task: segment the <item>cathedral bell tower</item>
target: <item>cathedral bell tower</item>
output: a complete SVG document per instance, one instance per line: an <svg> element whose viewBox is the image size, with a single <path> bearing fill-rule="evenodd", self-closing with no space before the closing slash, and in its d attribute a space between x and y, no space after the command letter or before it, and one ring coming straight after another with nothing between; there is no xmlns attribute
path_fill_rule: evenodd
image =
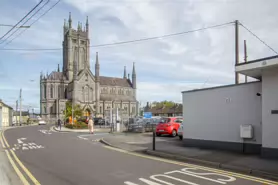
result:
<svg viewBox="0 0 278 185"><path fill-rule="evenodd" d="M71 13L69 13L69 15L68 24L66 20L64 23L64 31L63 52L63 72L69 81L73 81L74 72L73 68L74 62L75 59L77 63L76 65L78 73L86 68L90 68L90 61L89 63L90 55L90 50L89 29L89 25L88 16L86 20L86 25L84 29L82 29L82 23L78 22L77 29L73 29L72 26L72 20Z"/></svg>

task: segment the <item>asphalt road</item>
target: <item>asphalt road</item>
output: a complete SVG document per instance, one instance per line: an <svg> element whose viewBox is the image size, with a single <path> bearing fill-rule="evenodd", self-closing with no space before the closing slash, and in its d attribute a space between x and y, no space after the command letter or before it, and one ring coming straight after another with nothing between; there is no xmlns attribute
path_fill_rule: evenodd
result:
<svg viewBox="0 0 278 185"><path fill-rule="evenodd" d="M245 185L268 184L274 184L269 181L244 175L236 174L188 164L169 161L162 159L124 151L105 146L95 140L107 136L100 133L95 135L72 133L62 133L50 131L48 126L29 126L31 127L14 128L5 131L5 137L10 147L10 151L14 151L16 155L23 164L30 172L32 178L21 168L22 173L31 184L34 177L40 184L47 185L123 185L181 185L187 184L194 185L211 185L218 184Z"/></svg>

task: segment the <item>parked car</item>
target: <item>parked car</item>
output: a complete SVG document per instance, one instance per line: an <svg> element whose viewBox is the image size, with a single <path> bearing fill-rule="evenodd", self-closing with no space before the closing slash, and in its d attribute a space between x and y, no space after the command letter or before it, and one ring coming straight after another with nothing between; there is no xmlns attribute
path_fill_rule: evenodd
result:
<svg viewBox="0 0 278 185"><path fill-rule="evenodd" d="M162 118L159 123L156 127L156 135L159 136L163 134L171 135L171 136L175 137L177 136L177 132L179 128L181 123L182 123L182 118L172 117L168 117L166 118Z"/></svg>
<svg viewBox="0 0 278 185"><path fill-rule="evenodd" d="M45 121L41 119L40 121L39 119L38 125L46 125L46 122Z"/></svg>
<svg viewBox="0 0 278 185"><path fill-rule="evenodd" d="M181 141L183 138L183 123L182 123L179 128L178 131L178 133L177 133Z"/></svg>
<svg viewBox="0 0 278 185"><path fill-rule="evenodd" d="M141 118L134 120L137 122L128 124L128 131L133 132L153 132L151 131L155 130L156 126L160 121L160 119L155 117L153 118Z"/></svg>
<svg viewBox="0 0 278 185"><path fill-rule="evenodd" d="M94 118L94 125L105 125L105 120L102 118Z"/></svg>

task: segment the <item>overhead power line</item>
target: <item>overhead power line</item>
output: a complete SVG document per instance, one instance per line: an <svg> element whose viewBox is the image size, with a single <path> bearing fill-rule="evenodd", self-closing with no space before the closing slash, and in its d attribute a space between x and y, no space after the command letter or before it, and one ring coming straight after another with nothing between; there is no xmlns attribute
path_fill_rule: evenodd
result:
<svg viewBox="0 0 278 185"><path fill-rule="evenodd" d="M278 54L278 52L275 50L264 41L260 38L254 33L249 29L241 23L239 24L244 28L251 34L255 37L266 46L275 53Z"/></svg>
<svg viewBox="0 0 278 185"><path fill-rule="evenodd" d="M25 21L23 22L21 26L25 25L29 20L33 17L40 11L42 10L40 9L42 9L48 4L50 0L47 0L38 10ZM11 37L17 32L20 30L19 28L17 29L6 38L3 40L1 40L0 44L4 43L6 41ZM6 45L11 42L10 40ZM24 31L26 30L25 28ZM29 26L31 26L30 24ZM13 38L12 40L14 40Z"/></svg>
<svg viewBox="0 0 278 185"><path fill-rule="evenodd" d="M60 2L62 1L60 0L59 0L54 4L40 16L32 23L29 25L32 26L33 25L40 19L45 15L51 10ZM7 42L5 46L7 46L9 44L15 39L22 35L27 29L22 30L21 32L8 42ZM46 4L50 1L48 0L48 2Z"/></svg>
<svg viewBox="0 0 278 185"><path fill-rule="evenodd" d="M42 0L38 3L38 4L25 15L19 22L10 29L7 33L3 35L0 39L1 40L7 35L15 28L19 25L17 24L19 24L30 14L44 1Z"/></svg>
<svg viewBox="0 0 278 185"><path fill-rule="evenodd" d="M229 22L227 23L219 24L211 26L201 28L187 31L175 33L152 37L138 39L126 41L103 44L93 45L89 46L92 48L95 48L109 46L119 45L145 41L154 40L170 37L181 35L182 35L199 31L203 31L203 30L215 28L225 26L232 24L234 24L234 22ZM50 51L61 50L64 48L2 48L4 49L0 49L1 50L8 50L15 51L13 50L26 51Z"/></svg>

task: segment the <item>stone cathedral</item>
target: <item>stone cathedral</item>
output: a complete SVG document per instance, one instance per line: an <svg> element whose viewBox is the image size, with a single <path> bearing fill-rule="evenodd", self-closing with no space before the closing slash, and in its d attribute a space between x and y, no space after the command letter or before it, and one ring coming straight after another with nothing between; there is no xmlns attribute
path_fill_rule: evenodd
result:
<svg viewBox="0 0 278 185"><path fill-rule="evenodd" d="M64 37L63 42L63 67L60 72L59 65L57 70L45 75L41 72L40 81L40 109L42 118L47 118L45 119L62 117L66 102L69 101L75 104L80 104L83 110L87 115L92 113L97 116L100 117L104 116L105 111L115 107L123 110L124 114L133 117L138 114L138 103L136 99L136 77L135 66L133 62L132 79L126 75L126 67L124 67L124 73L122 78L102 76L100 74L100 62L98 58L98 53L96 53L95 66L95 71L94 75L90 69L90 48L89 29L88 16L87 18L85 28L79 23L77 29L72 28L72 23L71 14L69 14L69 20L64 23L63 33Z"/></svg>

